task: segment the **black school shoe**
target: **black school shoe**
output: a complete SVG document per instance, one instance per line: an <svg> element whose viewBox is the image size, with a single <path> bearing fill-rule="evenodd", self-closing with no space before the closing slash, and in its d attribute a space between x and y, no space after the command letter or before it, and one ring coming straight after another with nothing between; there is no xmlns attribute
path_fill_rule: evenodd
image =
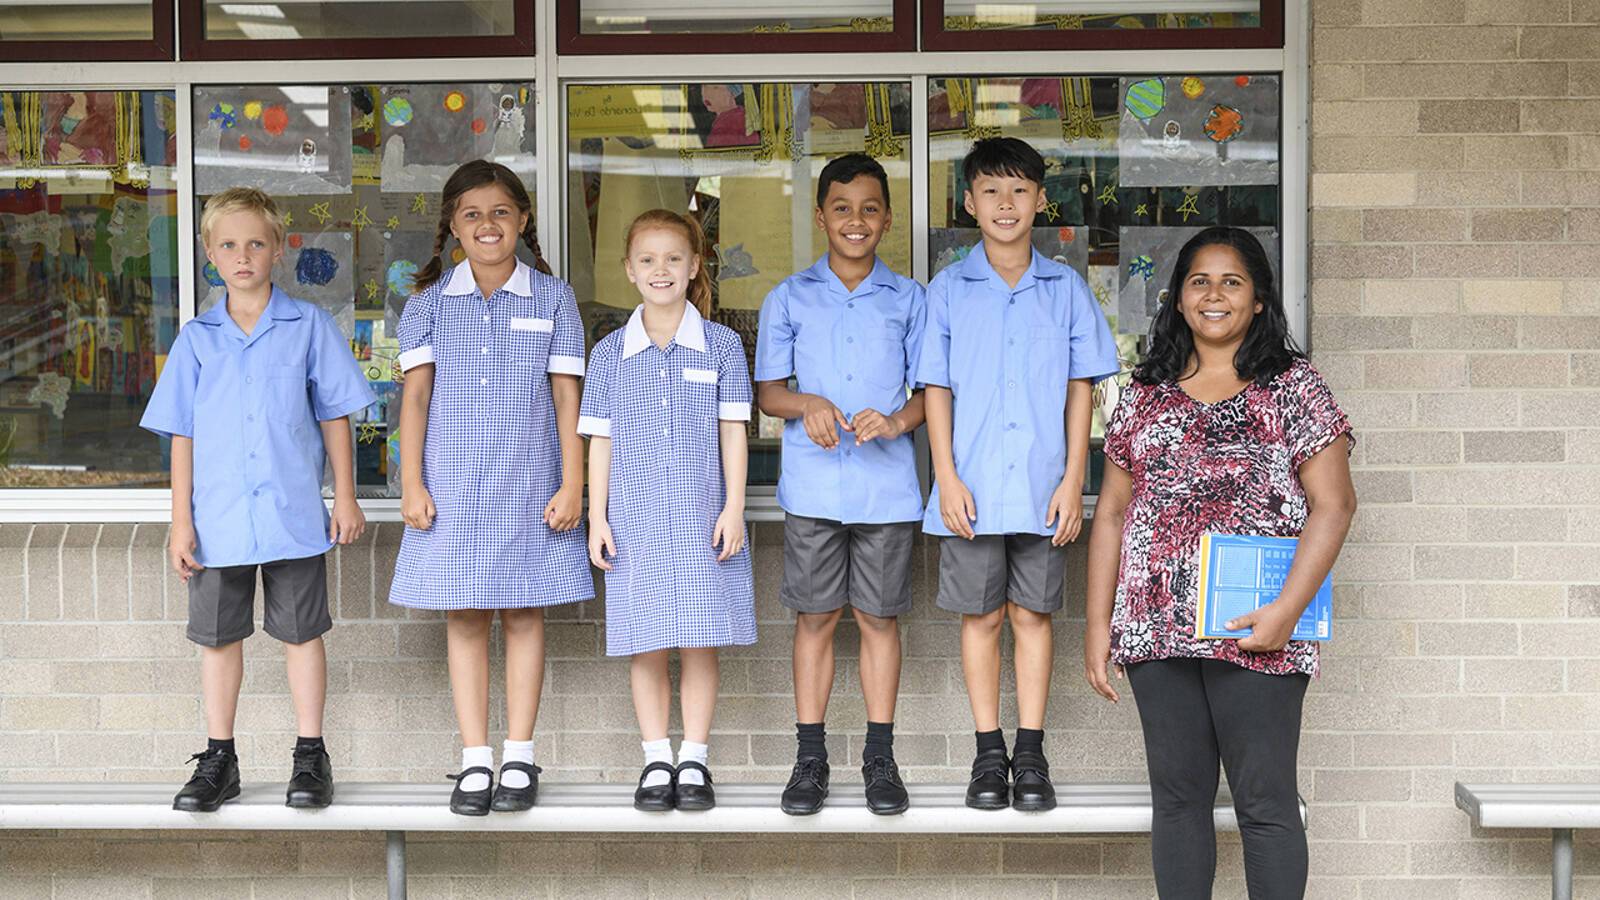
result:
<svg viewBox="0 0 1600 900"><path fill-rule="evenodd" d="M1014 756L1011 763L1013 776L1012 807L1019 811L1046 811L1056 807L1055 790L1050 780L1048 763L1043 754L1031 751L1019 751Z"/></svg>
<svg viewBox="0 0 1600 900"><path fill-rule="evenodd" d="M237 797L240 792L240 776L237 756L230 752L209 749L191 756L189 761L198 761L193 776L174 797L173 810L193 812L214 812L226 801Z"/></svg>
<svg viewBox="0 0 1600 900"><path fill-rule="evenodd" d="M449 808L452 813L465 816L486 816L490 810L491 798L493 794L493 771L487 767L481 766L470 767L455 775L446 776L458 782L450 797ZM467 791L462 789L461 782L468 776L474 774L483 774L490 780L490 787L477 791Z"/></svg>
<svg viewBox="0 0 1600 900"><path fill-rule="evenodd" d="M1006 809L1009 805L1009 787L1007 777L1010 770L1010 763L1005 751L1001 748L982 751L975 758L972 768L972 774L966 794L966 805L971 808L985 810Z"/></svg>
<svg viewBox="0 0 1600 900"><path fill-rule="evenodd" d="M634 808L641 811L654 812L668 811L674 809L676 802L675 783L677 770L668 762L658 761L647 764L642 771L634 797ZM665 771L670 776L667 784L648 787L644 785L645 778L653 771Z"/></svg>
<svg viewBox="0 0 1600 900"><path fill-rule="evenodd" d="M796 816L812 815L820 811L828 794L830 768L825 760L812 756L798 758L792 772L791 777L781 794L780 807L785 814Z"/></svg>
<svg viewBox="0 0 1600 900"><path fill-rule="evenodd" d="M496 812L514 812L528 810L536 804L538 789L538 775L543 771L540 767L517 761L510 761L502 764L500 781L494 791L491 807ZM508 770L524 772L529 778L529 786L522 788L510 788L504 782L504 773Z"/></svg>
<svg viewBox="0 0 1600 900"><path fill-rule="evenodd" d="M712 809L716 805L711 773L708 768L702 764L691 760L679 764L675 773L674 786L676 801L676 808L681 811L699 811ZM697 785L682 782L678 776L686 769L692 769L700 772L704 780L704 784Z"/></svg>
<svg viewBox="0 0 1600 900"><path fill-rule="evenodd" d="M325 808L331 804L334 793L330 759L324 747L301 748L297 746L293 755L293 768L286 794L286 806L293 808L310 809Z"/></svg>
<svg viewBox="0 0 1600 900"><path fill-rule="evenodd" d="M879 755L868 760L862 768L867 806L870 812L876 815L899 815L908 808L908 795L896 763L891 757Z"/></svg>

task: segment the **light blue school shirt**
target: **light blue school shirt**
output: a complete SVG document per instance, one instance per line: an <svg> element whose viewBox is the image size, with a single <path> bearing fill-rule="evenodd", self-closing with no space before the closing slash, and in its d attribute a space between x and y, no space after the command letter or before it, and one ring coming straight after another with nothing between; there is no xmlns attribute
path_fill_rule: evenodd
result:
<svg viewBox="0 0 1600 900"><path fill-rule="evenodd" d="M826 254L812 266L787 278L770 292L761 309L755 357L755 380L776 382L795 374L800 392L824 396L850 418L868 407L888 416L907 403L907 387L915 378L926 318L925 291L914 280L894 273L880 260L854 291L848 290L832 270ZM840 444L830 452L813 443L800 419L790 419L784 429L778 499L786 513L847 523L915 522L922 514L922 496L915 469L913 436L909 433L893 440L875 439L857 448L853 434L840 430Z"/></svg>
<svg viewBox="0 0 1600 900"><path fill-rule="evenodd" d="M1048 501L1066 473L1065 409L1068 380L1087 379L1097 382L1119 371L1115 340L1086 283L1077 272L1034 251L1030 264L1013 289L993 270L981 241L960 264L946 268L929 283L927 328L917 374L918 384L948 387L953 393L954 415L952 445L957 474L973 495L976 511L975 534L1054 534L1046 523ZM924 518L925 533L951 536L942 520L938 488L934 486Z"/></svg>
<svg viewBox="0 0 1600 900"><path fill-rule="evenodd" d="M328 513L320 491L325 451L319 422L347 416L376 401L354 358L349 343L326 310L289 297L274 285L269 303L249 336L228 315L226 297L180 330L141 421L141 427L166 437L181 436L194 440L192 508L197 540L196 561L207 568L253 564L318 556L330 549Z"/></svg>

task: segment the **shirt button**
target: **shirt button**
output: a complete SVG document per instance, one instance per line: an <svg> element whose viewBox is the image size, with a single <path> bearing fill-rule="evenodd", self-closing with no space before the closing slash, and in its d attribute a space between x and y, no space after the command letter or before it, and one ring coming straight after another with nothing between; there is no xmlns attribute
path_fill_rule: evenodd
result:
<svg viewBox="0 0 1600 900"><path fill-rule="evenodd" d="M662 398L661 403L662 406L665 407L669 405L669 400L666 398Z"/></svg>
<svg viewBox="0 0 1600 900"><path fill-rule="evenodd" d="M1008 305L1015 305L1015 300L1016 299L1012 298L1008 301Z"/></svg>
<svg viewBox="0 0 1600 900"><path fill-rule="evenodd" d="M248 453L248 457L253 459L256 458L256 453L252 451Z"/></svg>
<svg viewBox="0 0 1600 900"><path fill-rule="evenodd" d="M1016 388L1016 383L1014 381L1010 381L1009 383L1008 381L1008 387L1012 388Z"/></svg>
<svg viewBox="0 0 1600 900"><path fill-rule="evenodd" d="M1015 464L1010 464L1007 466L1008 470L1014 470L1015 468Z"/></svg>
<svg viewBox="0 0 1600 900"><path fill-rule="evenodd" d="M492 319L490 315L485 315L481 318L484 322L488 322Z"/></svg>
<svg viewBox="0 0 1600 900"><path fill-rule="evenodd" d="M252 492L252 496L257 496L257 498L260 494L260 490L253 490Z"/></svg>
<svg viewBox="0 0 1600 900"><path fill-rule="evenodd" d="M853 309L854 308L854 304L854 302L847 303L847 308Z"/></svg>
<svg viewBox="0 0 1600 900"><path fill-rule="evenodd" d="M664 378L667 377L667 372L665 369L661 369L659 373L660 377Z"/></svg>
<svg viewBox="0 0 1600 900"><path fill-rule="evenodd" d="M853 337L847 337L847 343L853 343Z"/></svg>
<svg viewBox="0 0 1600 900"><path fill-rule="evenodd" d="M853 375L847 375L846 378L847 381L853 381Z"/></svg>
<svg viewBox="0 0 1600 900"><path fill-rule="evenodd" d="M248 421L252 421L255 419L254 418L253 414L247 414L246 419Z"/></svg>
<svg viewBox="0 0 1600 900"><path fill-rule="evenodd" d="M1012 339L1008 339L1008 344L1013 345L1017 342L1015 340L1013 337Z"/></svg>
<svg viewBox="0 0 1600 900"><path fill-rule="evenodd" d="M670 434L670 428L663 428L662 433L664 437L669 436Z"/></svg>
<svg viewBox="0 0 1600 900"><path fill-rule="evenodd" d="M253 383L253 378L249 376L247 376L245 380L247 384L252 383Z"/></svg>
<svg viewBox="0 0 1600 900"><path fill-rule="evenodd" d="M1010 421L1007 425L1008 430L1014 430L1016 427L1016 423Z"/></svg>
<svg viewBox="0 0 1600 900"><path fill-rule="evenodd" d="M481 352L482 354L486 354L489 352L489 348L485 346L481 348Z"/></svg>
<svg viewBox="0 0 1600 900"><path fill-rule="evenodd" d="M487 379L485 378L481 378L480 381L480 385L487 385Z"/></svg>

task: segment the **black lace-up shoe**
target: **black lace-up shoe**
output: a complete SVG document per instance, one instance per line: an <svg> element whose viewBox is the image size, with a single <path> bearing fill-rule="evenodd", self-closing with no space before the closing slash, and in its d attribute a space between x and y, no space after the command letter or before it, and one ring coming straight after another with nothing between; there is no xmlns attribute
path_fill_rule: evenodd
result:
<svg viewBox="0 0 1600 900"><path fill-rule="evenodd" d="M472 766L455 775L446 776L458 782L452 793L449 804L450 811L458 815L471 816L483 816L489 813L493 789L493 771L485 766ZM476 791L462 790L461 783L468 776L473 774L482 774L490 780L489 787Z"/></svg>
<svg viewBox="0 0 1600 900"><path fill-rule="evenodd" d="M966 794L966 805L971 808L987 810L1004 809L1009 805L1009 787L1007 777L1011 766L1004 748L984 751L976 755L972 768L972 774Z"/></svg>
<svg viewBox="0 0 1600 900"><path fill-rule="evenodd" d="M510 812L523 811L531 808L536 804L538 789L538 777L542 770L539 766L517 761L510 761L502 764L500 782L495 790L491 805L493 810L501 812ZM505 783L505 774L507 770L524 772L530 781L526 787L518 788L508 787Z"/></svg>
<svg viewBox="0 0 1600 900"><path fill-rule="evenodd" d="M334 790L330 761L325 749L321 747L297 747L294 752L292 772L286 794L286 806L293 808L315 809L329 806L333 800Z"/></svg>
<svg viewBox="0 0 1600 900"><path fill-rule="evenodd" d="M797 816L811 815L820 811L828 794L830 769L826 761L813 755L798 758L790 778L781 795L780 808L786 814Z"/></svg>
<svg viewBox="0 0 1600 900"><path fill-rule="evenodd" d="M1050 780L1048 763L1043 754L1031 751L1017 751L1011 762L1013 776L1012 807L1019 811L1046 811L1056 807L1055 790Z"/></svg>
<svg viewBox="0 0 1600 900"><path fill-rule="evenodd" d="M193 776L174 797L173 810L194 812L214 812L226 801L237 797L240 792L240 776L237 756L229 752L217 750L208 750L191 756L189 761L198 761Z"/></svg>
<svg viewBox="0 0 1600 900"><path fill-rule="evenodd" d="M870 758L862 768L867 806L870 812L877 815L899 815L908 808L908 795L895 761L890 757L878 755Z"/></svg>

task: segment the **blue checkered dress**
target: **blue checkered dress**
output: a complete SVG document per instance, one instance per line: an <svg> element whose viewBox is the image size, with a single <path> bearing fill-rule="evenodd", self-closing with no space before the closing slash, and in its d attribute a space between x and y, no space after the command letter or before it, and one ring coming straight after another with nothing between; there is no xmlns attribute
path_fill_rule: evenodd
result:
<svg viewBox="0 0 1600 900"><path fill-rule="evenodd" d="M687 306L676 337L663 351L646 337L639 309L627 324L594 346L580 410L579 433L612 438L608 517L618 550L613 570L605 575L607 655L629 655L667 648L694 648L752 644L756 641L751 560L747 543L734 557L718 563L712 543L713 528L726 500L718 420L748 421L753 390L739 335L723 325L705 322L693 306Z"/></svg>
<svg viewBox="0 0 1600 900"><path fill-rule="evenodd" d="M407 301L398 329L402 369L433 363L435 372L422 465L423 477L438 513L430 530L405 529L389 599L396 605L433 609L489 609L551 606L594 597L584 528L556 534L542 520L544 509L561 484L561 459L549 375L584 375L584 331L570 285L520 264L506 284L485 301L475 283L468 263L462 262L447 277Z"/></svg>

